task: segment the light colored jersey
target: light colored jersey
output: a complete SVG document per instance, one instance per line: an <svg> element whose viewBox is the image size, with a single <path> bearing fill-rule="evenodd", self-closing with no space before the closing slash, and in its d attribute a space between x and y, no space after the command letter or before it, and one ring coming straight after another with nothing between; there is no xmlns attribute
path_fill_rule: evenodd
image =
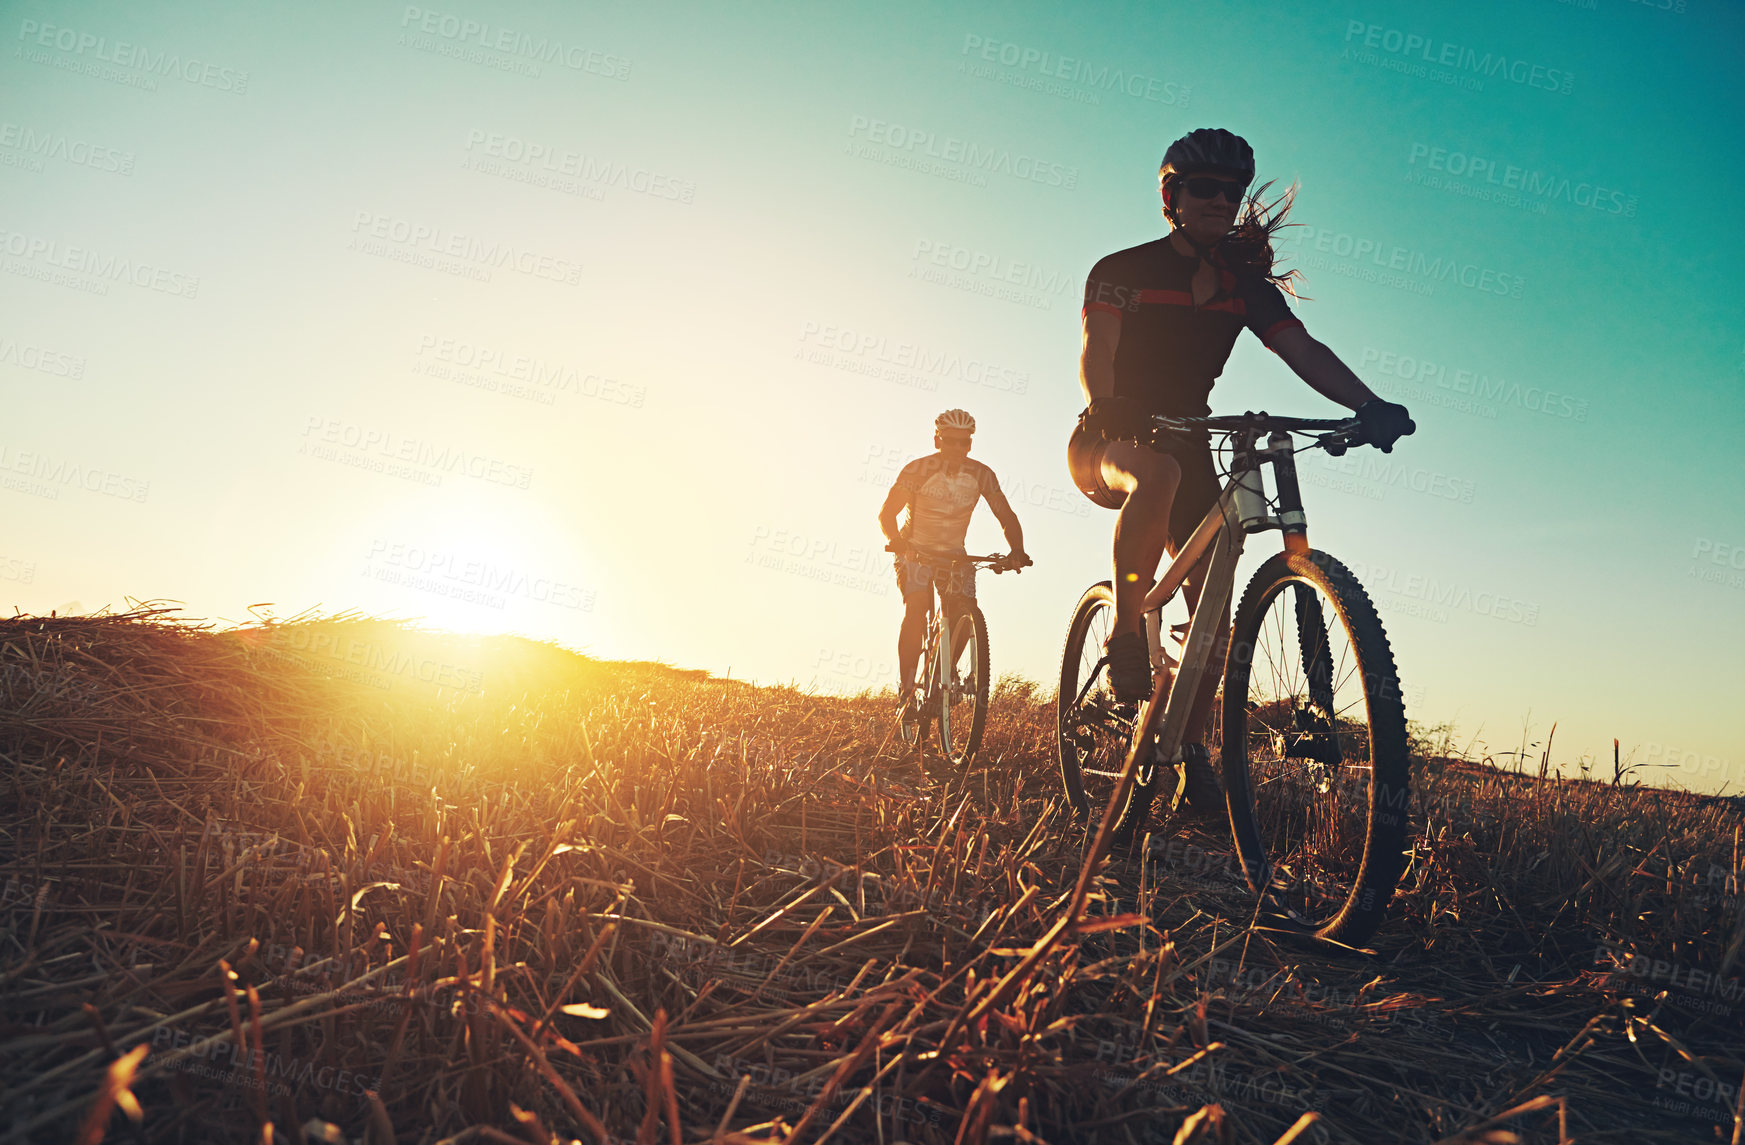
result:
<svg viewBox="0 0 1745 1145"><path fill-rule="evenodd" d="M901 531L904 538L919 548L945 553L962 554L968 526L978 502L984 495L996 506L1004 498L992 468L970 458L953 461L938 452L909 462L898 475L894 486L904 491L910 518Z"/></svg>

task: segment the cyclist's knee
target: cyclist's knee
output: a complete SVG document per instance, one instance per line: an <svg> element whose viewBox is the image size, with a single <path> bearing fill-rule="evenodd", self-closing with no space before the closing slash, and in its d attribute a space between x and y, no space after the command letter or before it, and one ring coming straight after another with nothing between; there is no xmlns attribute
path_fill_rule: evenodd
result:
<svg viewBox="0 0 1745 1145"><path fill-rule="evenodd" d="M1126 493L1130 496L1151 497L1172 497L1181 481L1182 471L1177 458L1125 442L1110 444L1103 460L1103 479L1109 487Z"/></svg>

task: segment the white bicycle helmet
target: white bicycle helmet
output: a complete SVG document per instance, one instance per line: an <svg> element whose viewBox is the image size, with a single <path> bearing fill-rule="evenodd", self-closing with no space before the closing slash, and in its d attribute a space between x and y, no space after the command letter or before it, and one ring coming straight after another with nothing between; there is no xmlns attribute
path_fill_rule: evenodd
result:
<svg viewBox="0 0 1745 1145"><path fill-rule="evenodd" d="M975 419L966 411L961 409L950 409L940 414L936 419L935 424L936 432L957 431L964 431L974 434L976 427Z"/></svg>

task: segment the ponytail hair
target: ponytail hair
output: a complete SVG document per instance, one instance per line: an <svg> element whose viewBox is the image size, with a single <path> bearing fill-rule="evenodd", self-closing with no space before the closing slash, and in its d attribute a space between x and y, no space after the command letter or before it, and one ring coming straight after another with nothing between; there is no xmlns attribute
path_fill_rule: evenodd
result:
<svg viewBox="0 0 1745 1145"><path fill-rule="evenodd" d="M1248 195L1235 226L1217 245L1217 252L1231 270L1240 274L1254 275L1272 283L1293 298L1300 298L1294 286L1301 273L1295 268L1279 272L1273 241L1275 233L1286 226L1299 224L1285 222L1299 185L1294 183L1269 204L1263 204L1263 196L1273 184L1270 180L1256 188Z"/></svg>

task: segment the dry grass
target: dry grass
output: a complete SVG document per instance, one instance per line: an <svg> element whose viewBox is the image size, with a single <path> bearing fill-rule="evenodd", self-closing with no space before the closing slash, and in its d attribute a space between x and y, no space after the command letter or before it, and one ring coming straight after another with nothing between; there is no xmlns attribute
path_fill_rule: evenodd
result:
<svg viewBox="0 0 1745 1145"><path fill-rule="evenodd" d="M1422 760L1415 860L1375 957L1343 960L1268 942L1244 930L1249 900L1219 824L1154 824L1153 862L1122 856L1095 876L1085 924L1067 926L1082 839L1066 829L1054 778L1050 698L1008 681L995 700L979 772L942 784L891 751L889 697L823 698L638 664L599 663L528 641L433 637L354 617L214 633L149 614L0 622L0 756L10 797L0 825L0 1134L8 1141L318 1140L330 1132L365 1141L1105 1141L1109 1142L1736 1141L1742 1040L1740 818L1731 805L1665 792L1526 779Z"/></svg>

